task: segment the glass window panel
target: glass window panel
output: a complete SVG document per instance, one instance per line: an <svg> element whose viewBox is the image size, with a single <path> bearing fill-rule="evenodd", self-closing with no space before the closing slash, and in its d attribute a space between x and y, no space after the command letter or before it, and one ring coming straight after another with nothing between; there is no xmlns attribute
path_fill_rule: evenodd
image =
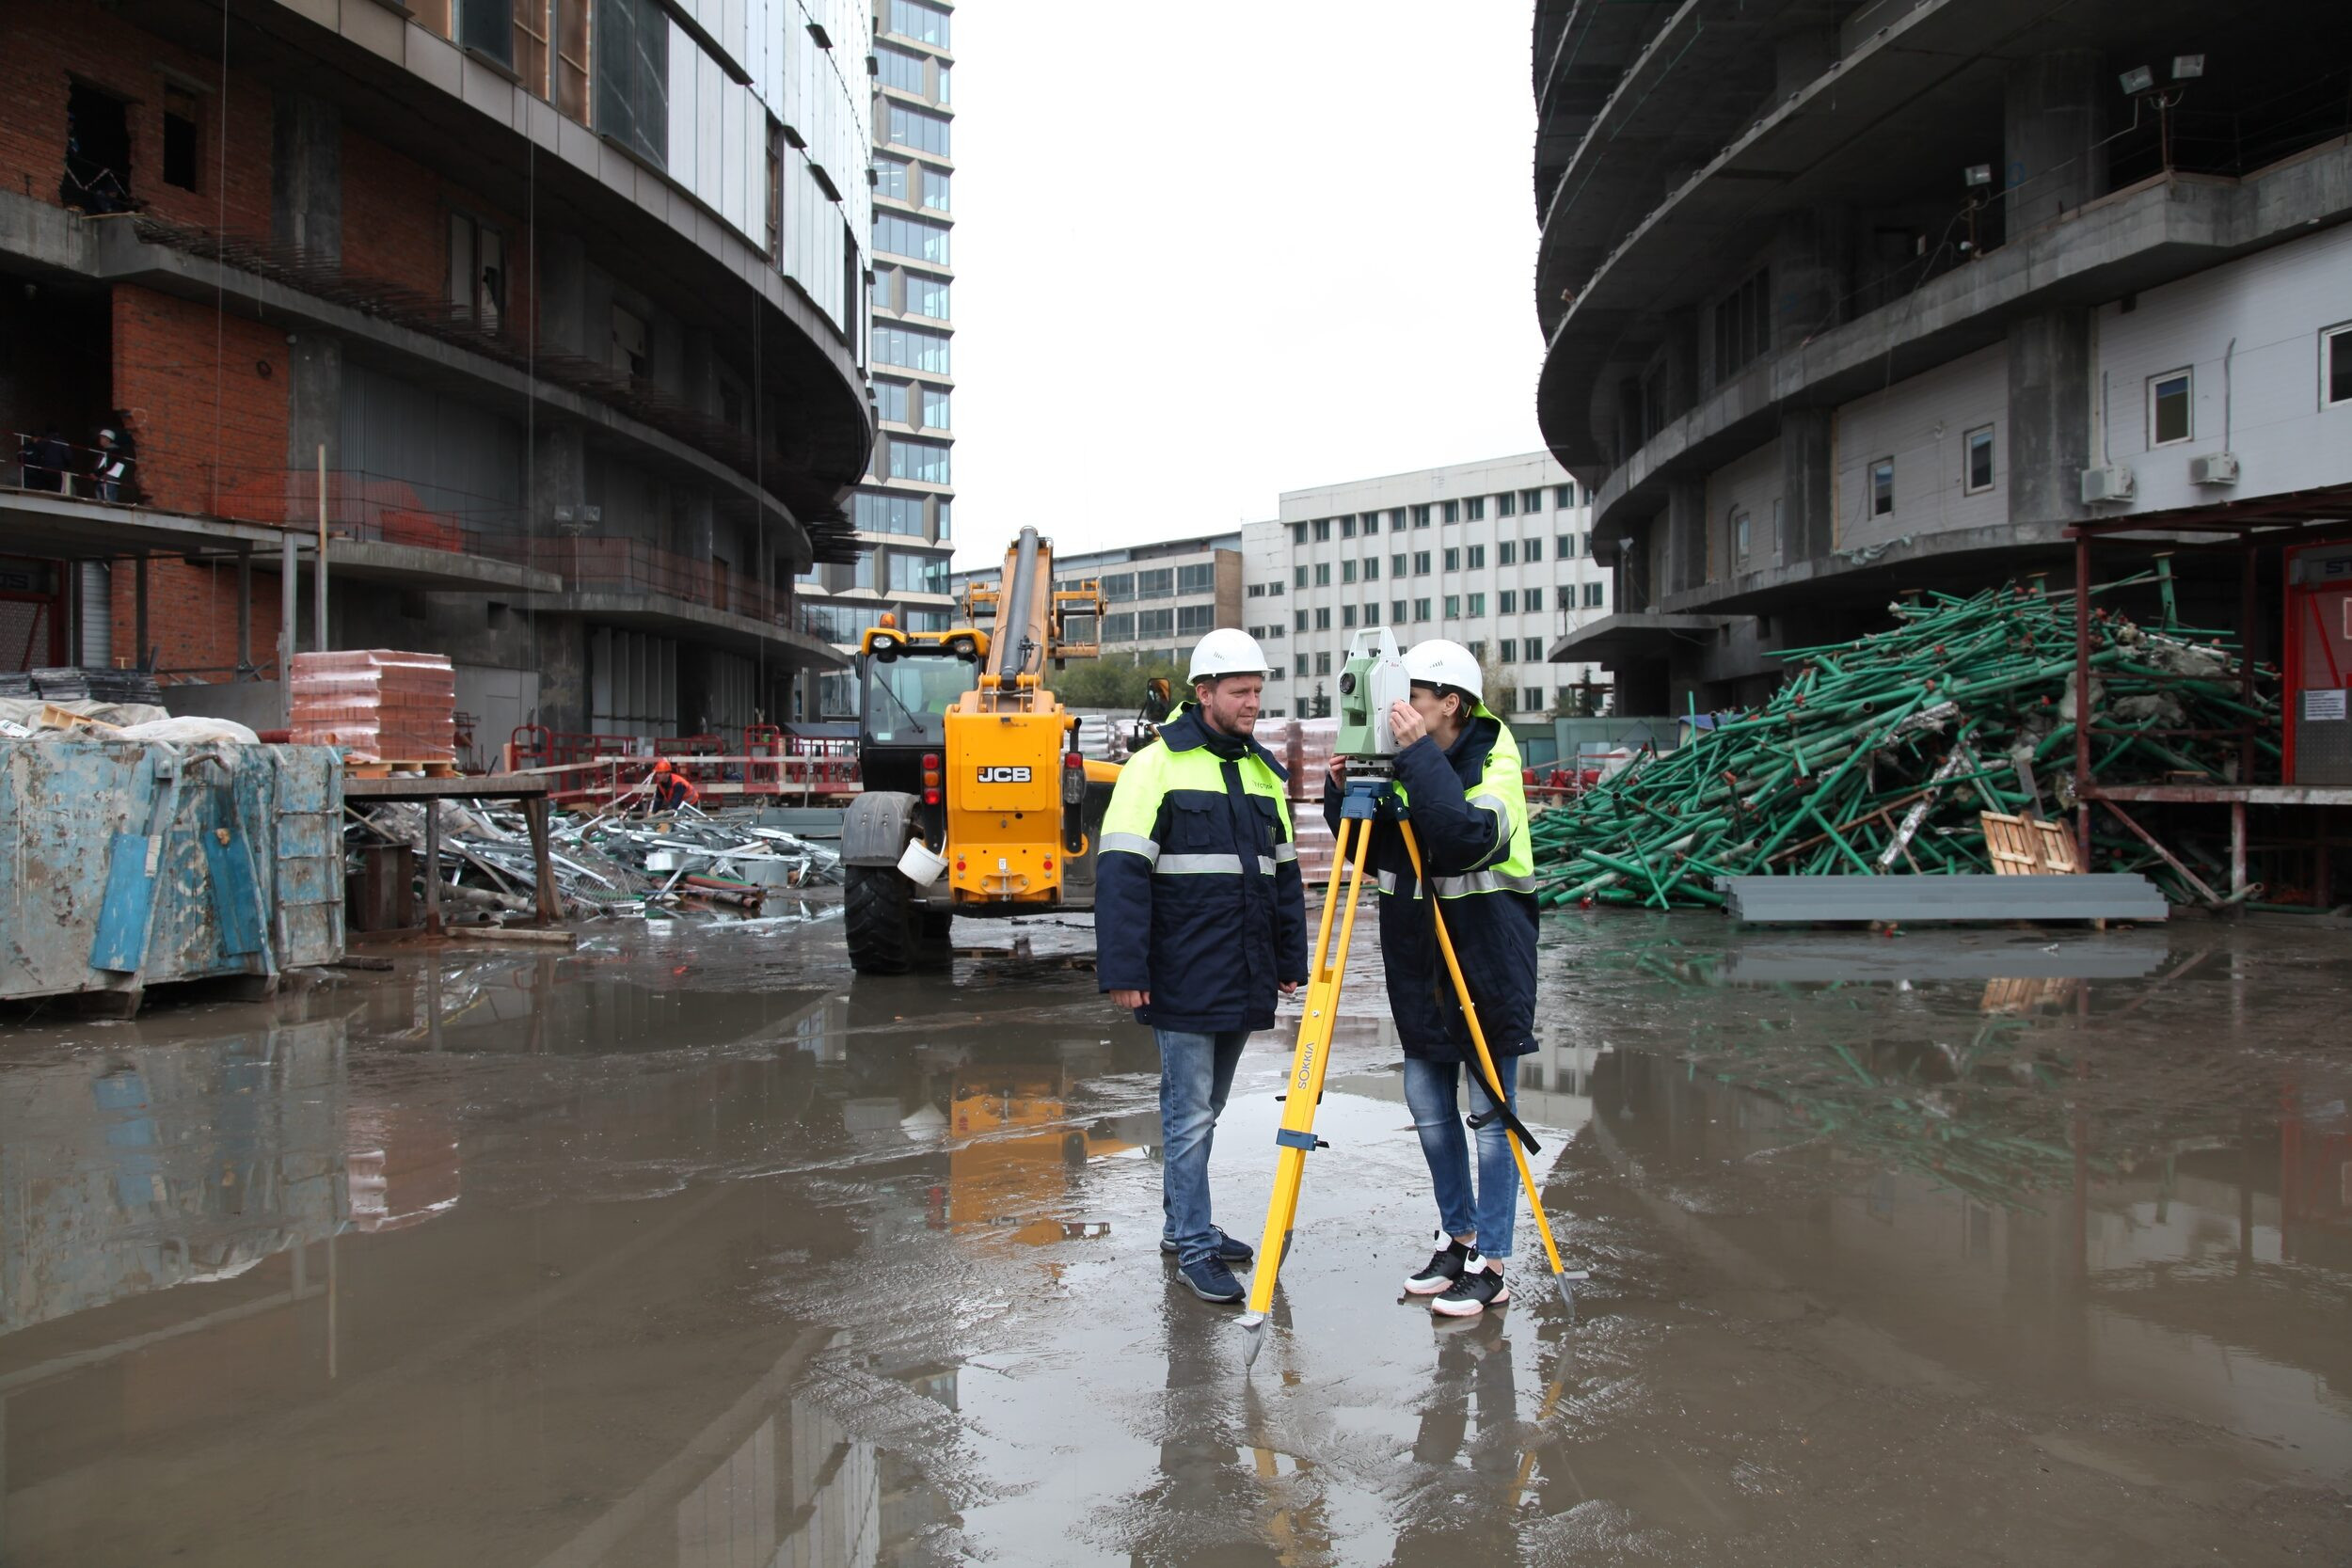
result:
<svg viewBox="0 0 2352 1568"><path fill-rule="evenodd" d="M944 49L950 49L950 13L919 0L887 0L886 25L890 32Z"/></svg>
<svg viewBox="0 0 2352 1568"><path fill-rule="evenodd" d="M904 423L909 422L910 388L906 384L880 380L875 385L879 416L883 420Z"/></svg>
<svg viewBox="0 0 2352 1568"><path fill-rule="evenodd" d="M944 375L950 374L950 339L945 334L877 322L872 328L874 360L878 363L923 371Z"/></svg>
<svg viewBox="0 0 2352 1568"><path fill-rule="evenodd" d="M671 23L656 0L597 0L594 34L594 63L597 88L596 119L597 129L658 165L667 165L669 123L668 77Z"/></svg>
<svg viewBox="0 0 2352 1568"><path fill-rule="evenodd" d="M927 166L921 170L922 183L921 205L927 209L943 212L950 211L950 189L951 176L949 171Z"/></svg>
<svg viewBox="0 0 2352 1568"><path fill-rule="evenodd" d="M945 117L893 102L886 106L886 135L889 142L945 157L951 156L950 120Z"/></svg>
<svg viewBox="0 0 2352 1568"><path fill-rule="evenodd" d="M2149 387L2151 446L2185 441L2191 437L2191 374L2185 370L2150 379Z"/></svg>
<svg viewBox="0 0 2352 1568"><path fill-rule="evenodd" d="M903 201L908 200L908 180L910 166L902 160L878 155L874 160L873 166L877 171L878 182L875 188L878 197Z"/></svg>
<svg viewBox="0 0 2352 1568"><path fill-rule="evenodd" d="M905 280L906 299L903 309L907 313L941 320L951 319L949 280L913 272L902 274Z"/></svg>
<svg viewBox="0 0 2352 1568"><path fill-rule="evenodd" d="M951 483L950 448L946 444L895 436L889 439L889 477L942 484Z"/></svg>
<svg viewBox="0 0 2352 1568"><path fill-rule="evenodd" d="M873 245L877 251L948 265L950 261L949 230L944 225L896 213L877 211L873 219Z"/></svg>
<svg viewBox="0 0 2352 1568"><path fill-rule="evenodd" d="M925 57L886 45L879 45L875 52L879 67L878 80L884 86L922 96L929 95Z"/></svg>
<svg viewBox="0 0 2352 1568"><path fill-rule="evenodd" d="M926 387L921 389L921 422L926 428L945 430L952 428L950 392L943 388Z"/></svg>

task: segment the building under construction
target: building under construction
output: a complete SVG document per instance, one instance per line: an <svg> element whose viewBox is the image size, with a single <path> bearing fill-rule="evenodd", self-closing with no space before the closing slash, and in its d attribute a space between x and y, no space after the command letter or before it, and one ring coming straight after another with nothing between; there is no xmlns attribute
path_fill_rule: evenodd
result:
<svg viewBox="0 0 2352 1568"><path fill-rule="evenodd" d="M277 723L284 654L319 645L445 650L483 762L520 725L568 737L719 735L790 717L794 672L840 658L796 621L795 577L855 551L845 501L865 468L875 428L867 390L870 24L858 0L658 5L651 0L369 0L225 6L218 0L28 0L0 9L0 668L151 663L174 707Z"/></svg>

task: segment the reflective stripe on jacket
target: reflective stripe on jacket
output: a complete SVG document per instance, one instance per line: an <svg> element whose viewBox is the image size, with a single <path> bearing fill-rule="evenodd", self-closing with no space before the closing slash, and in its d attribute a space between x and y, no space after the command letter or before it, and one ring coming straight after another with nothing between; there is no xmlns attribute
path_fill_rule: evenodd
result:
<svg viewBox="0 0 2352 1568"><path fill-rule="evenodd" d="M1135 754L1121 769L1097 842L1095 921L1100 990L1148 991L1152 1002L1137 1012L1138 1021L1161 1028L1200 1033L1273 1027L1279 983L1307 979L1304 900L1281 767L1256 742L1211 731L1189 703L1159 733L1160 743Z"/></svg>
<svg viewBox="0 0 2352 1568"><path fill-rule="evenodd" d="M1418 882L1395 823L1376 822L1367 865L1380 892L1380 934L1391 1007L1407 1057L1452 1062L1471 1056L1469 1030L1436 938L1427 892L1441 905L1448 935L1471 993L1489 1052L1500 1058L1534 1050L1537 905L1520 753L1507 726L1481 704L1452 749L1442 752L1426 736L1396 753L1397 793L1413 826L1428 879L1426 890ZM1336 832L1341 795L1326 779L1325 811Z"/></svg>

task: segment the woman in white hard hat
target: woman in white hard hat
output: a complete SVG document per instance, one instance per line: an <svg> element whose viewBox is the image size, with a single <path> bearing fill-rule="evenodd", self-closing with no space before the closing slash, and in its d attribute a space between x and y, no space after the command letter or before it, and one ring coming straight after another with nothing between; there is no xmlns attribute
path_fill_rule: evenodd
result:
<svg viewBox="0 0 2352 1568"><path fill-rule="evenodd" d="M1459 1102L1464 1079L1480 1075L1466 1020L1438 946L1427 899L1434 894L1472 999L1506 1103L1516 1109L1516 1060L1533 1051L1537 915L1520 752L1507 725L1483 705L1483 675L1475 657L1456 641L1430 639L1404 654L1411 695L1390 709L1397 784L1422 855L1426 882L1418 881L1397 827L1376 822L1368 859L1381 895L1379 927L1391 1006L1405 1052L1406 1095L1433 1180L1439 1223L1433 1258L1404 1283L1409 1294L1431 1296L1434 1312L1469 1317L1509 1300L1502 1267L1511 1251L1519 1183L1502 1119L1487 1117L1478 1128L1475 1182ZM1325 815L1337 829L1346 765L1335 758L1326 785ZM1490 1108L1489 1095L1475 1086L1469 1091L1473 1113Z"/></svg>

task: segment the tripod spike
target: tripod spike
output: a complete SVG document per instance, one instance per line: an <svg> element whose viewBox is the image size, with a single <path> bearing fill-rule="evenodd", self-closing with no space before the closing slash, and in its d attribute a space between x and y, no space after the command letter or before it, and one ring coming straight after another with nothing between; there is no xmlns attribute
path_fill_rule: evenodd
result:
<svg viewBox="0 0 2352 1568"><path fill-rule="evenodd" d="M1246 1371L1253 1367L1263 1347L1267 1318L1265 1314L1252 1312L1244 1314L1238 1321L1247 1335L1244 1353Z"/></svg>

